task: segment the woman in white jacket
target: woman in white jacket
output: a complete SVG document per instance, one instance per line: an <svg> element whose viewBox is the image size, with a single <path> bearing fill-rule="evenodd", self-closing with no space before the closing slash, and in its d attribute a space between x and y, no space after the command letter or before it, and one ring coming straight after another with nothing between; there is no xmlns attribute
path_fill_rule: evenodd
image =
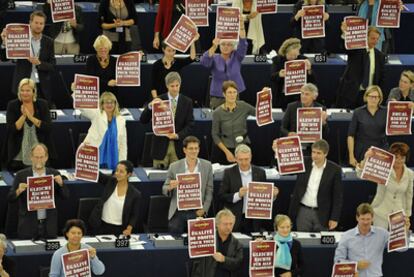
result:
<svg viewBox="0 0 414 277"><path fill-rule="evenodd" d="M262 20L261 14L256 11L257 0L233 0L232 7L240 7L240 12L243 16L243 20L245 25L247 37L249 45L248 50L248 54L259 54L262 47L265 43L264 35L263 31Z"/></svg>
<svg viewBox="0 0 414 277"><path fill-rule="evenodd" d="M120 113L118 101L113 93L109 92L104 92L100 97L99 109L81 109L81 114L91 121L91 125L88 131L88 133L83 143L99 147L99 152L100 168L106 168L115 169L118 162L127 159L127 145L126 122L125 118Z"/></svg>

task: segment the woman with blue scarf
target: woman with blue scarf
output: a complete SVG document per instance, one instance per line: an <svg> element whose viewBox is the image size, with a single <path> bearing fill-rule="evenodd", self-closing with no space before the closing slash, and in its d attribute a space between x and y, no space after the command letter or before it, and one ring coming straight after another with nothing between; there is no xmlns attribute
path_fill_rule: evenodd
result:
<svg viewBox="0 0 414 277"><path fill-rule="evenodd" d="M300 242L292 238L291 232L291 228L292 224L290 218L285 215L280 214L275 217L274 225L276 232L274 236L274 240L276 243L275 266L274 270L275 276L288 277L301 276L304 271L304 261Z"/></svg>
<svg viewBox="0 0 414 277"><path fill-rule="evenodd" d="M91 125L88 131L88 133L83 143L99 147L99 153L100 167L115 170L117 165L118 161L127 159L127 145L126 122L124 118L120 113L118 101L113 93L109 92L105 92L100 96L99 110L91 109L81 109L81 114L91 120Z"/></svg>

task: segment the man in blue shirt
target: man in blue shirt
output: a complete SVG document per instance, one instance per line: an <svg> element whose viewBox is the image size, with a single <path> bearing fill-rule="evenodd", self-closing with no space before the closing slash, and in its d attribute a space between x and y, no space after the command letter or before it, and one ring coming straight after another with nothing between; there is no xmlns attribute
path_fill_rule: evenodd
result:
<svg viewBox="0 0 414 277"><path fill-rule="evenodd" d="M343 234L335 252L334 262L340 262L353 261L357 262L358 274L359 277L378 277L383 276L382 271L383 253L388 241L389 237L388 231L380 227L372 226L374 213L370 204L366 203L362 203L357 207L356 218L358 223L356 227L347 231ZM409 228L409 221L407 221L407 231Z"/></svg>

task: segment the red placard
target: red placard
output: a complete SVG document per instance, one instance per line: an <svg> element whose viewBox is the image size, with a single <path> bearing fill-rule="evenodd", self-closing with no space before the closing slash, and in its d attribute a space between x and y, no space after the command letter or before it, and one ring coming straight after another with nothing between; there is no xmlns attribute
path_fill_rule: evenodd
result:
<svg viewBox="0 0 414 277"><path fill-rule="evenodd" d="M285 95L292 95L301 93L300 89L307 81L307 70L305 60L296 60L292 61L286 61L284 65L285 73L284 91Z"/></svg>
<svg viewBox="0 0 414 277"><path fill-rule="evenodd" d="M301 148L301 141L299 136L293 136L291 137L286 137L277 139L276 143L277 145L276 158L278 162L278 170L280 175L293 174L305 172L305 168L304 164L303 155Z"/></svg>
<svg viewBox="0 0 414 277"><path fill-rule="evenodd" d="M376 147L369 148L374 152L373 156L369 157L365 163L362 173L361 178L367 180L375 182L380 185L387 185L393 166L395 160L395 156L391 153Z"/></svg>
<svg viewBox="0 0 414 277"><path fill-rule="evenodd" d="M312 143L322 138L322 107L313 107L309 108L297 108L297 126L296 130L297 134L300 138L302 143Z"/></svg>
<svg viewBox="0 0 414 277"><path fill-rule="evenodd" d="M247 201L247 206L245 216L246 218L265 219L272 219L273 195L273 191L274 187L273 183L269 182L251 182L248 184Z"/></svg>
<svg viewBox="0 0 414 277"><path fill-rule="evenodd" d="M63 254L62 254L61 258L62 260L63 270L65 277L73 277L88 276L92 276L91 273L89 253L88 249L83 249Z"/></svg>
<svg viewBox="0 0 414 277"><path fill-rule="evenodd" d="M90 145L81 144L78 148L76 154L75 178L88 181L97 182L99 175L99 148L94 146Z"/></svg>
<svg viewBox="0 0 414 277"><path fill-rule="evenodd" d="M208 256L212 256L216 251L216 241L215 222L215 218L208 218L206 219L196 219L187 221L188 229L188 249L190 258L195 258Z"/></svg>
<svg viewBox="0 0 414 277"><path fill-rule="evenodd" d="M257 0L256 6L256 10L258 13L265 14L270 14L277 13L277 7L278 1L276 0Z"/></svg>
<svg viewBox="0 0 414 277"><path fill-rule="evenodd" d="M74 0L51 0L50 6L51 8L52 21L55 23L57 22L66 21L70 20L75 19L75 7Z"/></svg>
<svg viewBox="0 0 414 277"><path fill-rule="evenodd" d="M249 241L249 276L252 277L274 277L274 258L276 245L275 241Z"/></svg>
<svg viewBox="0 0 414 277"><path fill-rule="evenodd" d="M354 16L345 16L345 22L347 26L345 33L345 47L347 50L360 49L367 49L368 47L367 41L368 31L368 20L360 17Z"/></svg>
<svg viewBox="0 0 414 277"><path fill-rule="evenodd" d="M209 26L208 9L209 0L185 0L185 14L193 21L195 25L200 27L203 26Z"/></svg>
<svg viewBox="0 0 414 277"><path fill-rule="evenodd" d="M333 266L333 268L331 277L354 277L354 275L357 271L357 262L345 262L343 263L335 263Z"/></svg>
<svg viewBox="0 0 414 277"><path fill-rule="evenodd" d="M304 6L302 7L304 14L301 19L302 31L302 38L305 39L312 38L325 37L325 23L324 19L325 5L313 5L311 6Z"/></svg>
<svg viewBox="0 0 414 277"><path fill-rule="evenodd" d="M168 134L175 133L174 115L171 108L171 104L169 100L166 100L154 103L153 102L152 113L152 128L155 136L165 136Z"/></svg>
<svg viewBox="0 0 414 277"><path fill-rule="evenodd" d="M272 93L270 89L268 89L258 92L257 91L256 110L256 122L259 127L262 126L270 124L274 122L272 114Z"/></svg>
<svg viewBox="0 0 414 277"><path fill-rule="evenodd" d="M27 184L28 185L27 192L27 203L28 211L34 211L40 209L55 209L54 186L54 180L53 175L47 175L40 177L27 177Z"/></svg>
<svg viewBox="0 0 414 277"><path fill-rule="evenodd" d="M203 208L202 204L201 181L201 177L200 173L189 173L187 174L177 174L176 177L179 183L177 189L177 206L179 211L184 210L188 210L201 209Z"/></svg>
<svg viewBox="0 0 414 277"><path fill-rule="evenodd" d="M99 109L99 77L79 74L75 74L74 87L74 109Z"/></svg>
<svg viewBox="0 0 414 277"><path fill-rule="evenodd" d="M402 210L389 214L388 218L389 224L389 231L388 252L391 252L399 250L408 248L408 243L406 227L406 221L404 212L405 211Z"/></svg>
<svg viewBox="0 0 414 277"><path fill-rule="evenodd" d="M131 52L120 55L117 59L116 66L116 82L117 86L140 86L140 71L141 71L140 67L141 53L136 51L135 52Z"/></svg>
<svg viewBox="0 0 414 277"><path fill-rule="evenodd" d="M377 13L376 24L377 27L390 28L399 28L400 26L400 17L401 13L400 6L400 0L380 0L378 11Z"/></svg>
<svg viewBox="0 0 414 277"><path fill-rule="evenodd" d="M227 40L238 41L239 39L240 13L240 9L237 7L230 7L218 6L216 14L216 22L215 37L223 40Z"/></svg>
<svg viewBox="0 0 414 277"><path fill-rule="evenodd" d="M387 114L386 131L386 135L390 136L395 135L412 135L411 129L412 119L411 121L412 111L410 107L410 102L400 101L389 101L388 104Z"/></svg>
<svg viewBox="0 0 414 277"><path fill-rule="evenodd" d="M7 33L5 42L6 48L6 53L7 59L28 59L31 55L31 34L30 25L26 24L7 24L6 29Z"/></svg>
<svg viewBox="0 0 414 277"><path fill-rule="evenodd" d="M195 39L197 32L197 28L193 21L186 15L182 14L179 20L165 40L165 43L171 47L181 52L186 52Z"/></svg>

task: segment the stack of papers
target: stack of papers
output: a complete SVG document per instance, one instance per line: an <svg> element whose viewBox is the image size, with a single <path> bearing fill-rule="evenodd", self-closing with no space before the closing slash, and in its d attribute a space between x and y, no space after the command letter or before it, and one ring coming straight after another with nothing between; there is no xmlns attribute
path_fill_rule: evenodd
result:
<svg viewBox="0 0 414 277"><path fill-rule="evenodd" d="M6 123L6 117L5 113L1 112L3 113L0 113L0 124L5 123Z"/></svg>
<svg viewBox="0 0 414 277"><path fill-rule="evenodd" d="M124 108L120 111L121 113L121 115L126 119L124 120L128 120L132 121L135 120L133 117L132 113L126 108Z"/></svg>
<svg viewBox="0 0 414 277"><path fill-rule="evenodd" d="M278 172L276 168L265 168L266 178L269 179L278 179L280 178L280 174Z"/></svg>
<svg viewBox="0 0 414 277"><path fill-rule="evenodd" d="M320 233L302 232L292 232L292 236L295 238L300 239L319 239L321 238L321 234Z"/></svg>

